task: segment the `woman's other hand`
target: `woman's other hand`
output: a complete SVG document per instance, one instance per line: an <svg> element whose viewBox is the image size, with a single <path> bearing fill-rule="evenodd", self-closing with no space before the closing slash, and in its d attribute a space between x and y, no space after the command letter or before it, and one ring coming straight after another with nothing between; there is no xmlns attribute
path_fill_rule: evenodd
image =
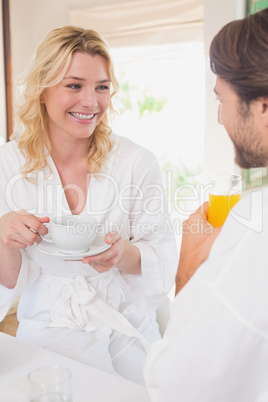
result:
<svg viewBox="0 0 268 402"><path fill-rule="evenodd" d="M101 273L109 270L115 266L123 272L133 274L139 274L141 269L140 268L140 253L137 247L133 246L127 241L123 240L118 232L114 231L106 234L104 239L107 244L112 245L109 249L100 254L91 257L87 257L82 260L83 263L89 264L97 271Z"/></svg>

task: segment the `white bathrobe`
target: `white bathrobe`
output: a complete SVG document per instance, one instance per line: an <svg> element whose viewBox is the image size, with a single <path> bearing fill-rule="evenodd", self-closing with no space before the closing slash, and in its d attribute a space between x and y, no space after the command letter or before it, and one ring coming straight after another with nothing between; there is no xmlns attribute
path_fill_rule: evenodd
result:
<svg viewBox="0 0 268 402"><path fill-rule="evenodd" d="M268 189L258 188L247 197L243 199L233 208L211 250L209 258L196 272L190 280L178 294L171 306L171 317L163 339L154 343L151 347L146 362L145 377L152 402L268 402L268 240Z"/></svg>
<svg viewBox="0 0 268 402"><path fill-rule="evenodd" d="M91 177L85 207L82 213L94 215L98 221L97 235L104 238L105 234L112 230L118 230L123 238L140 249L142 275L128 275L121 272L115 267L104 273L98 273L89 265L74 261L66 261L42 253L35 244L22 252L22 264L17 284L14 289L8 289L0 285L0 320L4 318L15 297L21 295L18 311L19 326L16 337L36 344L112 373L117 373L135 381L143 383L142 368L149 344L160 337L155 317L155 311L173 285L177 266L177 254L175 238L171 230L159 166L154 156L148 151L125 138L112 135L114 146L97 178ZM54 216L71 213L69 209L58 173L51 157L47 157L51 172L48 168L33 173L29 182L21 175L20 170L25 161L15 142L11 141L0 148L0 216L10 211L23 209L37 216Z"/></svg>

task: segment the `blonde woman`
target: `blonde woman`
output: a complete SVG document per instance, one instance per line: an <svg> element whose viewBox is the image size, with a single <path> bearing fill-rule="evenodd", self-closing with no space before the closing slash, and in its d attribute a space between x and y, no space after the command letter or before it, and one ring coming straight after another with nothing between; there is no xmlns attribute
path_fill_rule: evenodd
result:
<svg viewBox="0 0 268 402"><path fill-rule="evenodd" d="M173 284L177 263L176 247L169 223L158 164L151 153L128 140L112 133L108 123L108 111L112 109L111 98L118 88L113 66L106 43L96 32L72 26L67 26L51 31L37 50L34 63L25 81L24 100L18 110L18 117L23 129L19 138L0 147L0 311L2 320L15 297L21 295L18 313L19 327L16 335L20 338L115 374L121 375L143 384L143 363L150 343L160 337L155 317L155 311ZM111 247L99 254L79 258L75 261L59 258L52 253L43 253L40 247L41 237L49 232L46 226L52 216L65 215L93 215L97 220L98 236Z"/></svg>

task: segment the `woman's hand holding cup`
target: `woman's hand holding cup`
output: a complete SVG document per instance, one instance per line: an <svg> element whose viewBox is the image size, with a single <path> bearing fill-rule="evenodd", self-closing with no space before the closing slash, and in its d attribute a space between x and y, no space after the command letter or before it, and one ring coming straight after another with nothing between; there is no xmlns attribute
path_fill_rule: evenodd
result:
<svg viewBox="0 0 268 402"><path fill-rule="evenodd" d="M31 246L35 243L39 243L41 240L39 233L42 235L47 235L48 231L47 227L42 223L49 223L49 217L43 217L41 218L29 213L24 210L14 212L10 212L4 215L0 219L0 240L4 246L20 249L24 249L28 246Z"/></svg>

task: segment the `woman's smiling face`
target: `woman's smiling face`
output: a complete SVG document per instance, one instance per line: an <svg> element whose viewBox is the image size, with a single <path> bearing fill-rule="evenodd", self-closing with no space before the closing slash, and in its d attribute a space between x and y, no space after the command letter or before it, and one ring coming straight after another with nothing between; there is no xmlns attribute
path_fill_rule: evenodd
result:
<svg viewBox="0 0 268 402"><path fill-rule="evenodd" d="M108 64L105 58L99 55L92 56L85 53L74 53L72 60L63 80L54 86L45 89L41 97L41 101L46 107L48 118L48 124L49 136L60 136L64 139L73 137L79 139L88 139L93 133L96 127L105 115L110 103L110 79L108 69Z"/></svg>

